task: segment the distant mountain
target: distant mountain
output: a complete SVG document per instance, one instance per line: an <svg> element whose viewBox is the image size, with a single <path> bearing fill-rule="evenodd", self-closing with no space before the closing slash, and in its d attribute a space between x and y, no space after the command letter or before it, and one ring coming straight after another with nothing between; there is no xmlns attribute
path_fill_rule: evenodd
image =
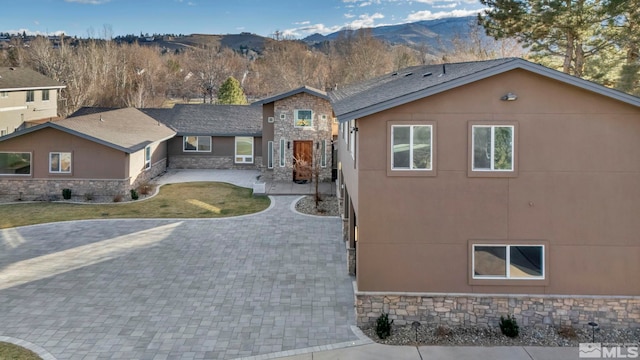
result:
<svg viewBox="0 0 640 360"><path fill-rule="evenodd" d="M391 44L401 44L415 47L418 46L426 46L428 49L440 51L446 50L452 46L452 41L457 37L462 39L467 38L472 28L476 23L476 17L469 17L447 18L435 20L429 20L403 24L371 28L372 35L377 38ZM308 45L316 45L328 41L334 40L356 30L344 29L324 36L316 33L303 39Z"/></svg>

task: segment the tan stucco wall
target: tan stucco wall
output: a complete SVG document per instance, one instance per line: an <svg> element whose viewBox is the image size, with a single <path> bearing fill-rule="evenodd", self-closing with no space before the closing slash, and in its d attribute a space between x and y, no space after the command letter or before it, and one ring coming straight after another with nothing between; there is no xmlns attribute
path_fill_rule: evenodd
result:
<svg viewBox="0 0 640 360"><path fill-rule="evenodd" d="M637 219L640 209L640 109L520 70L516 70L358 120L357 147L357 178L350 157L343 150L340 157L346 184L356 209L359 232L357 251L357 281L359 291L398 291L421 292L640 295L640 283L636 280L640 269L640 223ZM471 270L469 244L471 240L548 241L548 273L545 281L513 286L508 280L497 286L471 285L469 279ZM517 123L518 174L510 178L468 177L467 172L469 155L468 121L511 121ZM437 140L436 177L387 177L387 121L435 121ZM508 92L516 93L519 100L508 103L499 99Z"/></svg>
<svg viewBox="0 0 640 360"><path fill-rule="evenodd" d="M25 121L41 120L46 119L51 119L57 117L57 107L58 89L49 89L49 95L50 99L47 101L42 101L42 90L35 90L34 98L34 102L26 103L26 91L12 91L8 92L8 97L5 98L0 96L0 130L4 130L11 133Z"/></svg>

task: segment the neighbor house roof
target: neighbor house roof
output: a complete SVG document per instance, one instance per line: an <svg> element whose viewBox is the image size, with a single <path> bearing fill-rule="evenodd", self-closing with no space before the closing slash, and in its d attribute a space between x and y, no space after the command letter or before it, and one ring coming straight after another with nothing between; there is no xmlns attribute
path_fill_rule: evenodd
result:
<svg viewBox="0 0 640 360"><path fill-rule="evenodd" d="M328 94L324 91L320 90L307 86L302 86L302 87L286 92L269 97L270 98L263 99L253 103L253 104L260 105L270 103L279 100L301 93L305 93L325 99L329 100Z"/></svg>
<svg viewBox="0 0 640 360"><path fill-rule="evenodd" d="M223 136L262 136L262 109L260 106L248 105L221 105L199 104L176 104L173 109L144 109L145 112L159 121L176 131L178 135Z"/></svg>
<svg viewBox="0 0 640 360"><path fill-rule="evenodd" d="M419 66L411 67L341 89L337 89L329 93L336 118L341 122L363 117L461 86L499 74L516 69L522 69L593 92L636 106L640 107L640 98L573 76L518 58L506 58L484 61Z"/></svg>
<svg viewBox="0 0 640 360"><path fill-rule="evenodd" d="M64 85L37 72L28 68L12 67L0 67L0 91L15 91L24 90L47 89L60 89L65 87Z"/></svg>
<svg viewBox="0 0 640 360"><path fill-rule="evenodd" d="M134 108L119 109L68 118L54 122L49 122L12 133L0 138L0 142L6 140L49 127L128 153L132 153L140 150L152 143L165 140L175 136L175 132L156 120Z"/></svg>

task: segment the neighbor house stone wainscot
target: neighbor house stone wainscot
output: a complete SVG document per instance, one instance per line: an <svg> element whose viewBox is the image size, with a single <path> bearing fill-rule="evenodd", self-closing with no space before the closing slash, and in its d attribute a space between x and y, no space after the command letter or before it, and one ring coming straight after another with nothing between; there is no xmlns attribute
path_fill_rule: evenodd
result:
<svg viewBox="0 0 640 360"><path fill-rule="evenodd" d="M357 324L364 327L375 324L375 320L383 313L387 313L396 325L405 325L417 321L427 324L445 325L450 327L461 326L499 326L500 316L513 315L521 326L563 326L586 327L590 321L595 321L600 327L627 328L640 328L640 297L630 296L585 296L539 295L465 294L406 293L400 294L366 292L355 291Z"/></svg>
<svg viewBox="0 0 640 360"><path fill-rule="evenodd" d="M256 156L253 164L235 164L233 156L209 156L171 155L169 163L169 168L174 169L232 169L236 170L257 169L257 164L262 164L262 157Z"/></svg>

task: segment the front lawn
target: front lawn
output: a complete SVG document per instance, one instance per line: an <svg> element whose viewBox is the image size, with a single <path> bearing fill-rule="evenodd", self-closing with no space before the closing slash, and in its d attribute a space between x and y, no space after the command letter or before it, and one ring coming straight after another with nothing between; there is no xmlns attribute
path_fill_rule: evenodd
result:
<svg viewBox="0 0 640 360"><path fill-rule="evenodd" d="M158 195L148 200L141 200L124 203L90 204L44 202L17 204L0 204L0 228L8 228L20 226L70 220L93 219L139 218L214 218L235 216L255 213L266 209L270 204L270 200L266 197L252 197L252 190L224 183L200 182L170 184L162 186Z"/></svg>
<svg viewBox="0 0 640 360"><path fill-rule="evenodd" d="M2 342L0 342L0 359L23 360L41 360L41 357L29 350L13 344Z"/></svg>

